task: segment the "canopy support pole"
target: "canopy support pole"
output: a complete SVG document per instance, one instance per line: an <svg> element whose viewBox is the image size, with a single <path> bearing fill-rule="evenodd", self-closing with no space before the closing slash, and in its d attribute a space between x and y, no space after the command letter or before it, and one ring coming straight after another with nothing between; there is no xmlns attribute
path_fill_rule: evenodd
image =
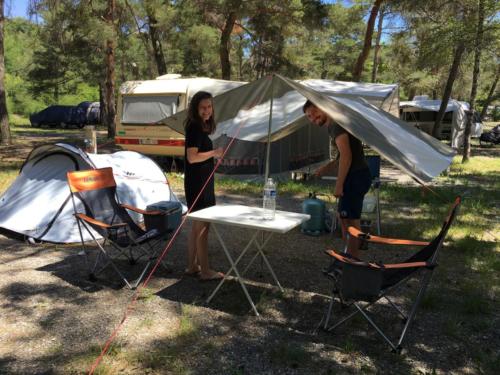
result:
<svg viewBox="0 0 500 375"><path fill-rule="evenodd" d="M276 75L272 74L271 79L271 89L270 87L271 95L270 101L269 120L268 129L267 144L266 155L265 176L264 183L266 182L269 177L270 171L270 159L271 137L272 125L273 103L273 92L275 76Z"/></svg>

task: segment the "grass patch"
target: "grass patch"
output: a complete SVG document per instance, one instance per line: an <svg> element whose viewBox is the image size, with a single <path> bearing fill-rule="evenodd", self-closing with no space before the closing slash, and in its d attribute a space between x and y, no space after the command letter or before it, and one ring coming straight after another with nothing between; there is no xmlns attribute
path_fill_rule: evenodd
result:
<svg viewBox="0 0 500 375"><path fill-rule="evenodd" d="M357 348L355 342L348 338L343 342L342 348L345 353L353 353L357 351Z"/></svg>
<svg viewBox="0 0 500 375"><path fill-rule="evenodd" d="M99 356L102 350L101 345L93 344L83 353L77 356L68 363L65 367L65 373L78 374L87 373L95 361ZM117 363L122 361L122 357L125 352L123 343L119 341L111 343L107 353L103 358L95 370L95 374L106 375L117 374Z"/></svg>
<svg viewBox="0 0 500 375"><path fill-rule="evenodd" d="M296 369L302 366L306 366L310 358L310 354L301 346L295 343L279 343L270 350L270 356L271 360L274 364L287 367Z"/></svg>
<svg viewBox="0 0 500 375"><path fill-rule="evenodd" d="M155 346L155 349L130 352L126 356L128 363L127 367L134 368L136 372L139 366L144 373L158 370L162 373L166 373L180 375L185 375L195 373L189 366L190 359L194 358L201 353L197 352L210 353L216 347L212 344L208 343L202 346L197 346L199 335L198 328L191 318L191 307L187 305L181 305L181 310L179 326L175 336L162 344Z"/></svg>
<svg viewBox="0 0 500 375"><path fill-rule="evenodd" d="M472 357L477 367L478 373L483 374L491 374L498 373L498 369L500 368L500 355L498 351L493 348L489 347L477 346L471 346L472 353Z"/></svg>
<svg viewBox="0 0 500 375"><path fill-rule="evenodd" d="M2 194L12 183L18 175L20 168L22 164L20 163L9 163L1 162L0 169L0 194Z"/></svg>
<svg viewBox="0 0 500 375"><path fill-rule="evenodd" d="M183 338L187 339L196 338L193 336L197 336L197 327L192 319L191 314L192 307L188 305L181 305L181 314L180 319L179 330L177 336Z"/></svg>
<svg viewBox="0 0 500 375"><path fill-rule="evenodd" d="M139 365L147 374L147 370L161 370L171 374L185 375L193 373L184 363L182 359L177 357L167 348L164 350L145 351L137 353L134 353L128 356L129 365L133 366L136 370Z"/></svg>
<svg viewBox="0 0 500 375"><path fill-rule="evenodd" d="M476 280L472 281L465 281L461 287L461 291L460 308L464 314L473 316L484 315L491 313L491 307L489 302L485 295L484 291L481 287L477 285Z"/></svg>
<svg viewBox="0 0 500 375"><path fill-rule="evenodd" d="M27 127L31 127L30 123L29 118L16 114L9 114L9 125L11 129L14 127L20 127L22 126Z"/></svg>
<svg viewBox="0 0 500 375"><path fill-rule="evenodd" d="M143 301L146 302L151 302L153 299L155 295L155 292L150 288L145 287L141 287L139 294L138 299Z"/></svg>
<svg viewBox="0 0 500 375"><path fill-rule="evenodd" d="M269 295L267 291L265 291L261 293L258 300L256 303L256 307L261 313L265 314L271 309L273 305L273 301L276 296L270 295Z"/></svg>
<svg viewBox="0 0 500 375"><path fill-rule="evenodd" d="M424 310L430 311L439 309L441 305L442 297L442 293L439 292L434 290L427 290L427 292L422 299L420 305L420 307Z"/></svg>
<svg viewBox="0 0 500 375"><path fill-rule="evenodd" d="M139 329L142 328L151 328L153 325L155 321L152 317L146 317L140 321L139 326L138 324Z"/></svg>

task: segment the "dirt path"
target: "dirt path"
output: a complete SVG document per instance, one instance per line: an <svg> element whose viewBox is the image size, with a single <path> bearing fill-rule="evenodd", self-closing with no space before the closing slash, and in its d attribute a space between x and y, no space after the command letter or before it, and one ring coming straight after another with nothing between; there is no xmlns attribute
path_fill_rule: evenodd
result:
<svg viewBox="0 0 500 375"><path fill-rule="evenodd" d="M325 311L331 286L320 270L330 263L323 250L330 248L342 248L342 240L329 234L317 237L304 236L298 229L285 236L274 236L266 254L286 292L272 287L272 280L259 260L248 271L249 291L261 313L261 317L254 317L238 284L232 280L221 289L220 293L208 306L204 301L216 285L183 276L189 223L181 232L166 257L167 269L159 268L131 312L104 362L102 373L143 374L357 374L361 373L406 374L464 374L489 373L476 365L482 356L498 358L500 313L495 305L487 321L455 320L454 306L435 285L447 285L447 293L457 292L456 281L461 274L438 273L429 291L428 307L420 309L407 343L410 350L401 356L395 355L363 321L357 320L332 334L315 330ZM32 245L0 236L0 374L84 374L98 355L101 347L121 320L134 292L122 287L120 279L111 270L96 282L89 282L79 246ZM37 134L26 133L13 147L0 149L1 162L22 163L33 146L44 143L79 138L84 134L76 130L63 135L46 133L42 141ZM222 249L212 231L209 237L211 261L215 268L225 271L229 266ZM242 249L250 234L241 229L223 231L229 250ZM392 335L401 327L400 321L391 320L386 305L375 311L378 320ZM218 198L219 203L261 204L258 197L227 194ZM278 208L300 212L301 201L292 197L280 197ZM410 281L396 295L395 302L404 305L414 290ZM383 166L381 177L400 181L397 170ZM138 269L121 260L118 265L130 276L136 275ZM454 257L443 257L442 267L445 271ZM382 248L373 255L382 259L386 256ZM400 212L412 216L412 212L402 207Z"/></svg>
<svg viewBox="0 0 500 375"><path fill-rule="evenodd" d="M166 257L169 270L159 269L131 313L105 362L110 373L141 374L145 373L244 374L348 374L367 373L424 374L428 373L447 374L475 373L468 355L464 356L461 340L438 334L446 325L447 315L425 310L421 311L408 342L411 352L402 356L391 354L386 345L359 320L333 334L315 331L326 307L330 284L320 271L329 262L322 249L342 246L340 239L328 235L308 237L295 230L286 236L275 236L269 245L268 257L285 289L284 294L271 286L272 280L259 260L248 271L250 282L249 291L262 315L258 318L253 315L239 286L233 281L224 286L218 296L208 305L204 301L216 285L184 276L187 227L183 230ZM85 373L98 355L100 348L120 321L134 293L123 287L117 275L111 272L94 284L87 280L82 256L78 246L28 245L0 236L0 372L9 374L44 373L58 374ZM241 249L249 238L249 233L240 229L222 232L230 250ZM229 265L212 231L209 241L212 265L224 271ZM258 204L257 198L225 194L218 202ZM300 201L281 198L280 208L300 212ZM494 332L481 332L478 344L493 340ZM130 276L138 270L119 262ZM404 293L395 298L396 303L405 303ZM392 332L389 320L384 326ZM379 310L378 318L387 319Z"/></svg>

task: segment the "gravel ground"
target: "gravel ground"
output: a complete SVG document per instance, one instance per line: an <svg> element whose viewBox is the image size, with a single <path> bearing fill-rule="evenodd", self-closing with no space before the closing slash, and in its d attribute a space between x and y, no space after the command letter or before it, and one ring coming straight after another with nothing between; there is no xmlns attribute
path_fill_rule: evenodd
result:
<svg viewBox="0 0 500 375"><path fill-rule="evenodd" d="M474 365L459 339L430 334L446 323L447 317L438 312L422 312L415 324L408 341L409 352L401 356L390 353L387 347L365 323L357 320L332 334L315 330L326 308L329 283L320 271L329 261L322 251L333 246L340 248L342 241L329 235L308 237L295 230L286 236L274 236L269 245L268 258L285 290L283 294L271 285L271 277L257 260L248 272L250 281L249 290L261 313L260 317L254 316L236 281L229 281L208 306L203 302L217 284L184 276L187 224L166 257L169 270L159 268L115 339L113 349L105 361L111 373L275 374L348 373L475 373ZM122 287L119 279L112 273L95 283L87 282L80 247L48 244L35 246L0 237L0 373L18 374L85 373L98 355L100 349L120 321L134 292ZM215 237L212 233L209 239L212 266L217 269L226 270L228 263ZM223 233L230 249L241 248L250 237L243 229L232 229ZM258 199L224 194L219 203L235 203L258 204ZM391 333L401 325L389 319L383 306L379 311L378 318ZM300 201L290 198L279 200L280 209L300 211ZM477 338L478 344L493 339L493 333L483 333ZM120 264L132 274L136 269ZM404 298L400 296L396 300L404 303Z"/></svg>
<svg viewBox="0 0 500 375"><path fill-rule="evenodd" d="M159 268L129 314L104 361L99 373L106 374L353 374L361 373L428 374L471 374L493 372L478 365L487 358L499 358L500 339L498 303L494 304L493 312L486 320L454 321L453 306L420 309L407 341L408 350L402 355L391 354L388 347L364 321L357 319L331 334L315 330L326 308L330 284L320 271L329 263L323 249L343 247L340 239L329 235L308 237L295 230L285 236L274 236L268 246L267 256L284 288L284 294L271 285L271 278L259 260L248 271L250 293L261 313L260 317L254 316L238 284L230 280L209 305L204 302L216 285L212 282L204 283L182 274L186 263L186 235L190 229L187 222L165 259L169 269ZM0 374L86 374L102 347L122 318L135 293L123 287L114 273L109 272L94 283L87 280L80 247L49 244L31 245L0 236ZM215 269L226 271L228 263L212 231L209 240L211 263ZM230 249L241 249L250 237L244 230L231 228L222 233ZM395 334L401 323L390 318L387 307L383 306L375 311L375 317L389 333ZM219 203L261 204L258 198L224 194L217 199ZM277 208L300 212L301 199L281 196ZM383 168L381 178L406 183L395 169ZM2 162L20 158L19 144L2 153ZM394 301L404 304L414 282L409 281ZM461 272L458 268L452 279L438 282L452 291ZM132 277L138 270L124 262L117 262ZM383 250L371 249L375 258L383 258ZM429 292L439 295L434 282ZM28 153L34 141L25 147Z"/></svg>

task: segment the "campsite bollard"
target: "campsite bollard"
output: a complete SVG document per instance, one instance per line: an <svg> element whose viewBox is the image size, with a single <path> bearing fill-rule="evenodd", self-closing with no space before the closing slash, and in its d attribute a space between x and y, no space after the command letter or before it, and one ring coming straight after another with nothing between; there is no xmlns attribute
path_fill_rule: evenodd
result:
<svg viewBox="0 0 500 375"><path fill-rule="evenodd" d="M96 154L97 152L97 144L95 127L88 124L85 128L85 141L84 139L85 147L85 151L88 153L92 153Z"/></svg>

